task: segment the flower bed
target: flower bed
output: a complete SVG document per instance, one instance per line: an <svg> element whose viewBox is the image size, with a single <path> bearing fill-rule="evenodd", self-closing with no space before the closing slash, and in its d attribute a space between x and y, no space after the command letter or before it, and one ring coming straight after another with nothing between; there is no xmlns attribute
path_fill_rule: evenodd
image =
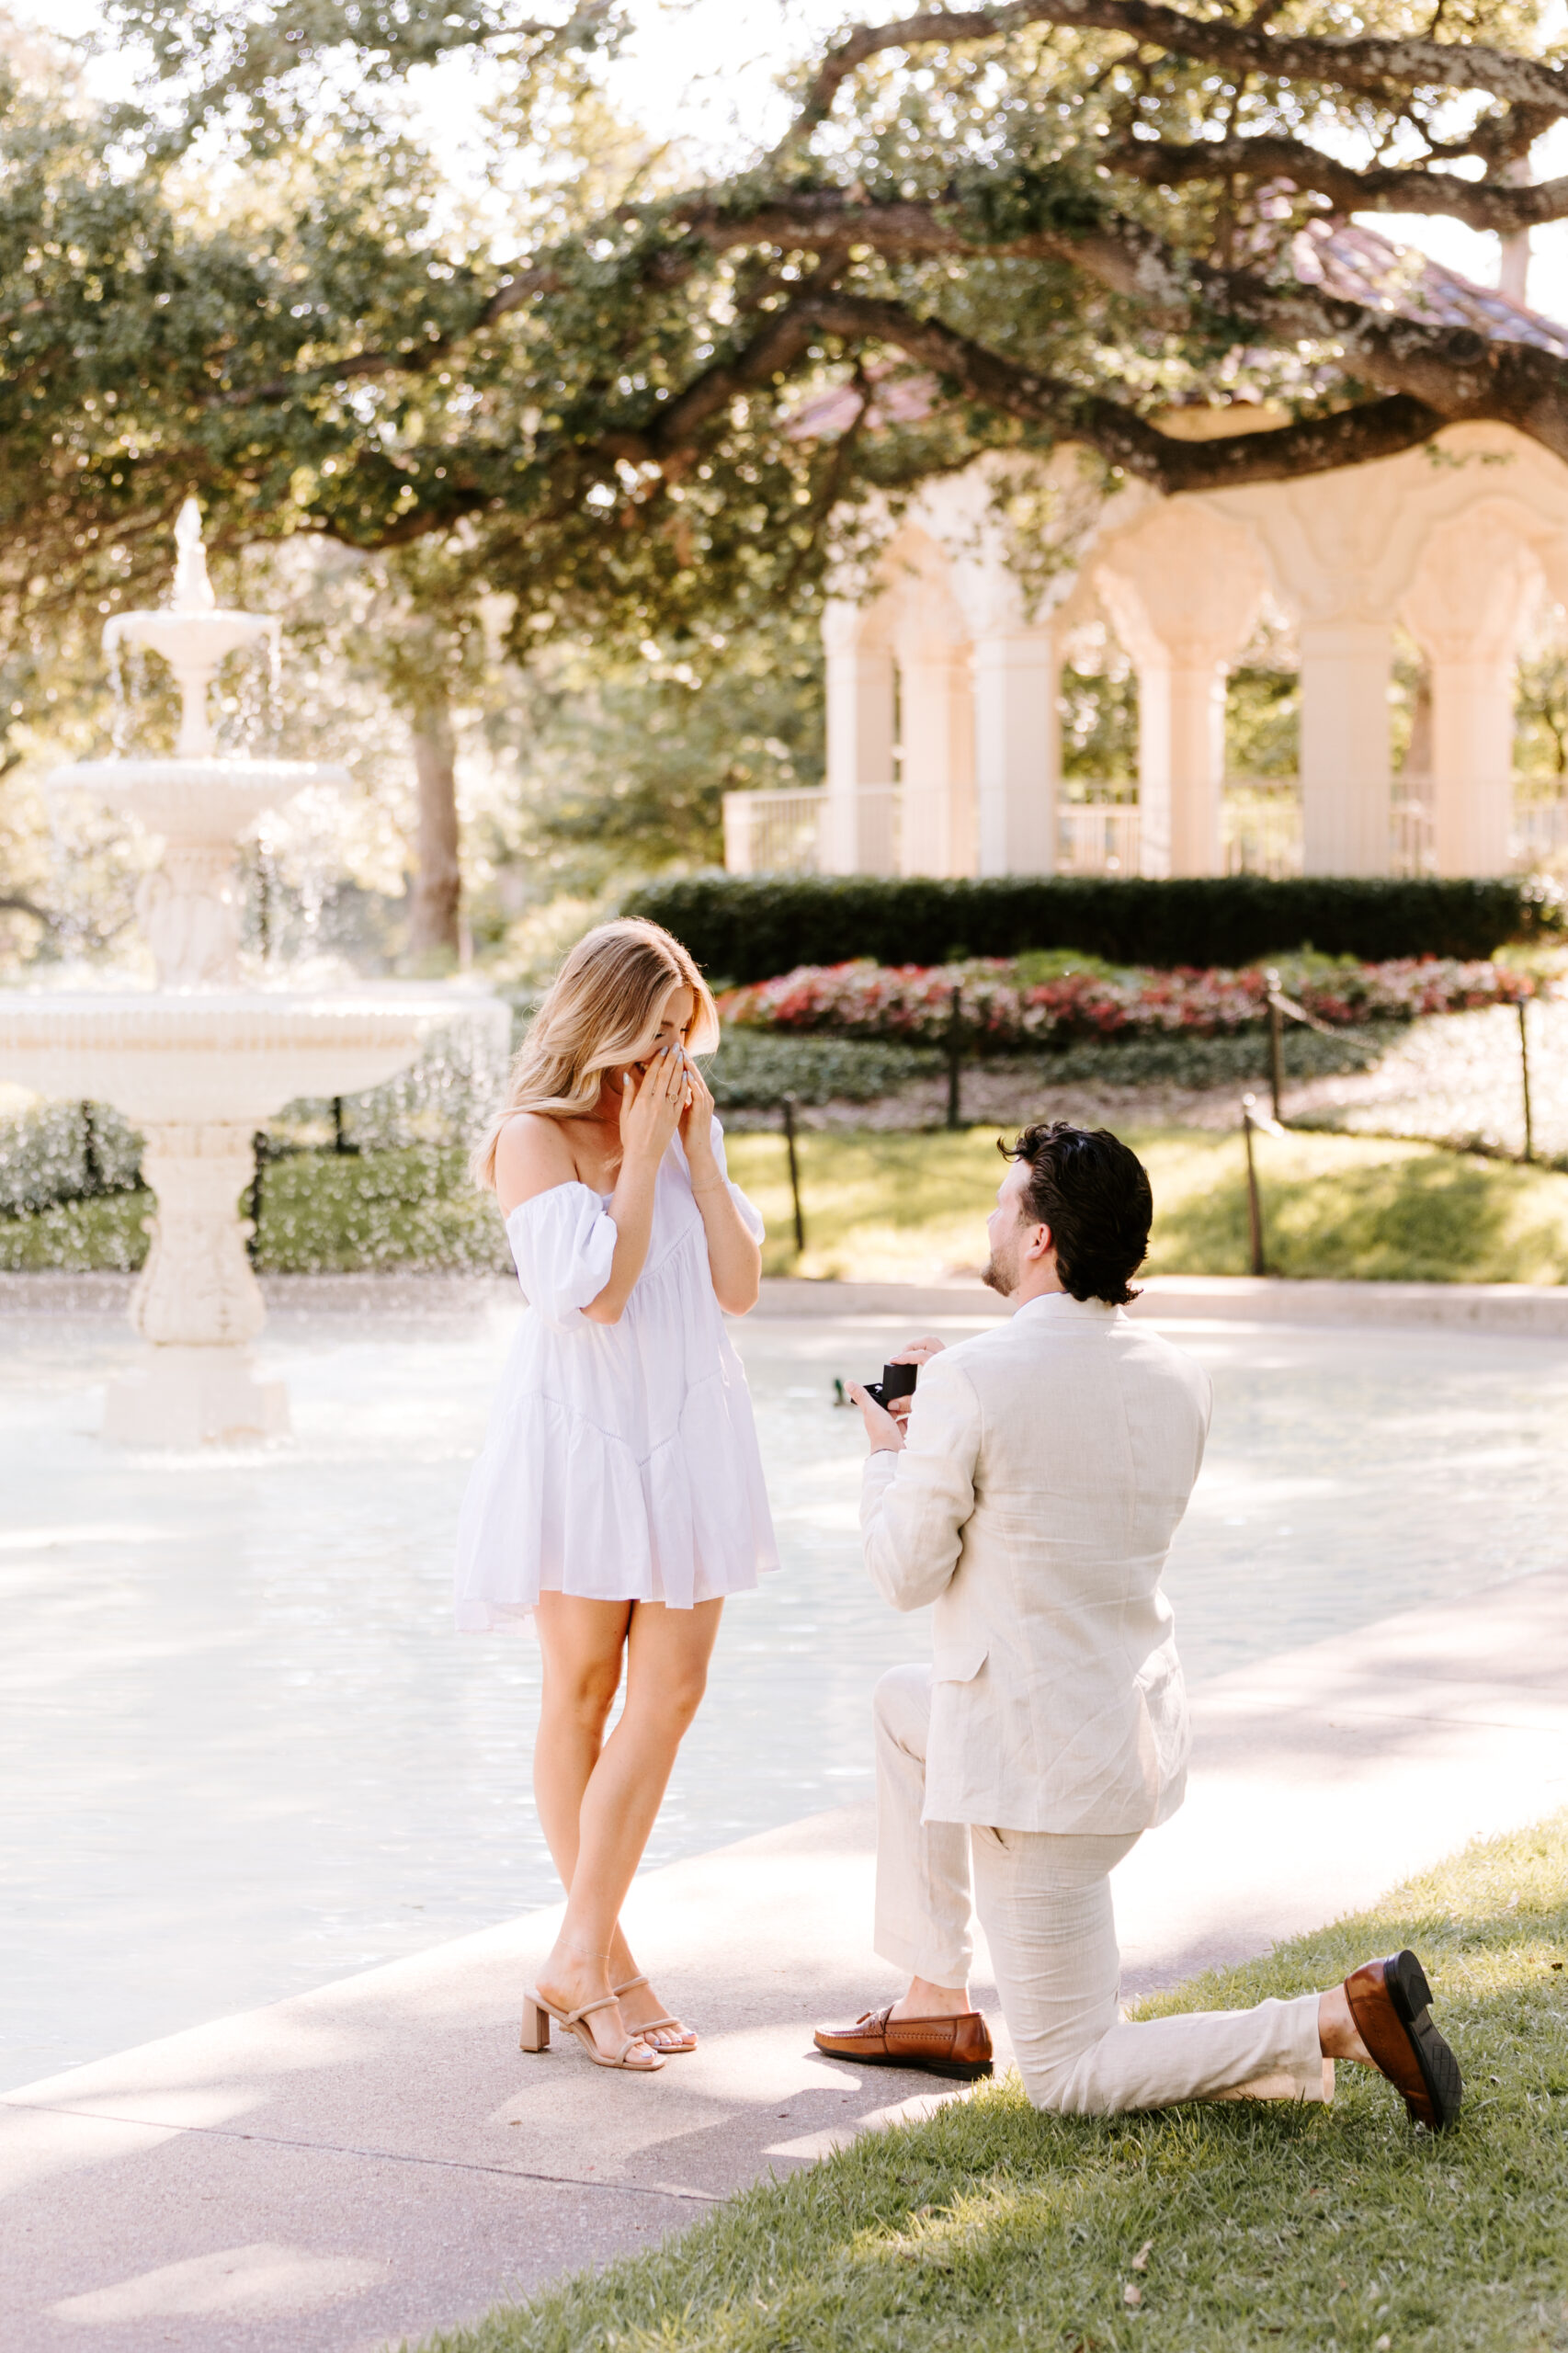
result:
<svg viewBox="0 0 1568 2353"><path fill-rule="evenodd" d="M719 1002L722 1018L734 1028L938 1043L950 1034L955 1010L971 1049L1062 1044L1074 1040L1183 1033L1216 1037L1261 1027L1267 1018L1267 980L1264 970L1069 971L1037 981L1010 961L988 960L930 967L880 967L869 961L801 968L772 980L727 992ZM1284 964L1280 972L1284 989L1321 1022L1346 1026L1517 1003L1538 994L1534 979L1488 961L1415 958L1375 964Z"/></svg>

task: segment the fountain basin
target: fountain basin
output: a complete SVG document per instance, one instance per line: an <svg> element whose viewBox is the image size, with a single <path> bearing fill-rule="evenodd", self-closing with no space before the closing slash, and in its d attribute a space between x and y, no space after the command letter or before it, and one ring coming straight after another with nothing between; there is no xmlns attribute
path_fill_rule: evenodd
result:
<svg viewBox="0 0 1568 2353"><path fill-rule="evenodd" d="M331 994L239 989L176 993L23 991L0 993L0 1074L39 1095L109 1101L143 1129L176 1121L256 1126L294 1098L357 1094L397 1074L437 1029L478 1021L493 1031L502 1051L507 1011L498 1000L433 988L391 986Z"/></svg>
<svg viewBox="0 0 1568 2353"><path fill-rule="evenodd" d="M347 787L352 779L341 763L214 756L198 758L111 759L81 762L55 768L46 780L51 790L86 790L98 802L122 811L172 842L228 847L265 812L282 805L309 786Z"/></svg>
<svg viewBox="0 0 1568 2353"><path fill-rule="evenodd" d="M291 1099L358 1094L403 1070L438 1030L479 1028L491 1058L504 1056L511 1017L502 1001L462 989L395 985L333 994L235 989L174 993L28 991L0 994L0 1075L40 1095L112 1102L144 1132L143 1176L159 1202L148 1257L131 1296L131 1322L153 1348L145 1370L112 1385L107 1399L103 1435L123 1443L190 1445L280 1434L289 1423L281 1387L256 1381L248 1351L267 1315L245 1245L251 1228L238 1206L254 1172L254 1131Z"/></svg>

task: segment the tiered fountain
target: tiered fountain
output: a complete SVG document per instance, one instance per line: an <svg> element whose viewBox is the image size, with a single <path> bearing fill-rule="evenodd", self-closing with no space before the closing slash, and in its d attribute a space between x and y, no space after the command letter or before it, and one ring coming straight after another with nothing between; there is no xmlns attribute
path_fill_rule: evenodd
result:
<svg viewBox="0 0 1568 2353"><path fill-rule="evenodd" d="M50 788L86 790L164 838L163 858L140 886L136 910L156 965L156 987L86 993L42 988L0 993L0 1074L39 1094L115 1104L144 1134L143 1176L158 1199L148 1259L131 1295L131 1323L151 1347L143 1368L109 1389L103 1435L124 1442L180 1444L278 1433L288 1426L283 1387L256 1380L248 1348L266 1321L266 1306L248 1258L239 1198L253 1176L253 1131L292 1098L347 1096L383 1082L409 1064L436 1030L480 1023L495 1051L505 1051L507 1009L495 999L469 991L391 984L335 992L242 986L235 845L247 826L310 785L349 782L341 766L221 756L209 715L209 688L226 655L278 629L267 617L216 609L195 501L187 501L177 524L178 563L170 607L111 619L105 641L148 645L171 664L182 696L182 722L173 758L92 761L55 770Z"/></svg>

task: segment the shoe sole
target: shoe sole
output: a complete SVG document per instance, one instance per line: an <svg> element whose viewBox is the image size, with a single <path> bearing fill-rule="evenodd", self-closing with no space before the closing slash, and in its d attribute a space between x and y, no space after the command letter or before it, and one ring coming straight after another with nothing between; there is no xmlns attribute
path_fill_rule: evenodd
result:
<svg viewBox="0 0 1568 2353"><path fill-rule="evenodd" d="M1436 2121L1427 2128L1438 2131L1448 2129L1459 2116L1462 2101L1462 2075L1456 2057L1430 2018L1431 1989L1418 1957L1407 1948L1385 1963L1385 1984L1396 2013L1407 2032ZM1415 2120L1426 2124L1415 2103L1406 2097L1407 2110Z"/></svg>
<svg viewBox="0 0 1568 2353"><path fill-rule="evenodd" d="M933 2059L927 2060L886 2053L870 2053L834 2048L819 2043L815 2046L824 2054L853 2064L888 2067L911 2072L926 2073L951 2079L971 2081L992 2077L994 2063L991 2061L969 2063Z"/></svg>

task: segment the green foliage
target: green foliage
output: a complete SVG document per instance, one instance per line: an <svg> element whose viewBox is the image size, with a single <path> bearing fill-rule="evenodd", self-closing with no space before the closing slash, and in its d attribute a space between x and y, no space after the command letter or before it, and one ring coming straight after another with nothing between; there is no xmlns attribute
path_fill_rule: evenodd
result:
<svg viewBox="0 0 1568 2353"><path fill-rule="evenodd" d="M145 1224L154 1206L151 1194L139 1189L120 1191L98 1198L59 1202L29 1214L0 1214L0 1272L35 1272L51 1270L131 1272L142 1265L148 1246Z"/></svg>
<svg viewBox="0 0 1568 2353"><path fill-rule="evenodd" d="M509 1272L512 1264L492 1196L478 1191L468 1176L466 1153L449 1147L412 1146L374 1153L339 1154L329 1149L292 1153L264 1165L256 1264L262 1272L308 1273L390 1270L406 1267ZM0 1217L0 1271L75 1270L134 1271L143 1263L148 1245L145 1226L156 1205L151 1192L136 1188L87 1199L62 1201L28 1215Z"/></svg>
<svg viewBox="0 0 1568 2353"><path fill-rule="evenodd" d="M1267 1268L1278 1275L1305 1279L1561 1283L1568 1279L1568 1176L1481 1160L1423 1145L1358 1140L1295 1132L1286 1139L1262 1139L1256 1147ZM1149 1157L1158 1209L1149 1271L1237 1275L1250 1272L1244 1149L1238 1136L1187 1136L1156 1145Z"/></svg>
<svg viewBox="0 0 1568 2353"><path fill-rule="evenodd" d="M1539 649L1520 659L1517 673L1516 766L1522 775L1550 779L1560 788L1568 771L1568 652L1560 644Z"/></svg>
<svg viewBox="0 0 1568 2353"><path fill-rule="evenodd" d="M1131 784L1138 774L1138 689L1136 674L1129 664L1119 671L1082 672L1070 665L1062 670L1061 689L1062 709L1062 772L1070 788L1078 779Z"/></svg>
<svg viewBox="0 0 1568 2353"><path fill-rule="evenodd" d="M708 971L733 983L772 977L802 963L830 964L863 956L885 964L936 964L959 955L1006 956L1049 949L1079 949L1118 964L1235 967L1302 945L1371 961L1420 955L1489 956L1506 942L1555 934L1562 926L1562 893L1536 881L1340 880L1271 881L1252 875L1163 881L1074 877L970 881L919 878L702 875L645 885L630 895L624 909L666 925Z"/></svg>
<svg viewBox="0 0 1568 2353"><path fill-rule="evenodd" d="M1461 2122L1439 2141L1415 2136L1394 2093L1369 2070L1343 2065L1332 2108L1235 2102L1095 2120L1044 2116L1029 2109L1014 2077L950 2102L925 2120L869 2132L823 2162L741 2193L690 2232L428 2340L426 2353L1018 2353L1018 2347L1154 2353L1244 2353L1264 2343L1295 2353L1388 2343L1429 2353L1547 2353L1568 2339L1568 1813L1468 1850L1359 1914L1145 2006L1158 2011L1243 2006L1332 1985L1365 1959L1411 1943L1426 1960L1443 2029L1459 2050L1468 2086Z"/></svg>
<svg viewBox="0 0 1568 2353"><path fill-rule="evenodd" d="M792 1095L802 1105L817 1106L832 1100L863 1103L892 1093L909 1080L942 1068L942 1058L937 1051L886 1042L797 1036L763 1030L727 1029L719 1051L708 1066L707 1075L719 1108L767 1107Z"/></svg>
<svg viewBox="0 0 1568 2353"><path fill-rule="evenodd" d="M756 631L678 656L650 638L642 651L624 654L580 645L554 647L512 676L513 696L486 725L487 745L509 776L510 807L487 845L495 865L532 860L540 894L592 892L633 871L650 873L673 863L701 867L722 858L722 800L726 791L819 784L824 756L821 639L815 628L783 614Z"/></svg>
<svg viewBox="0 0 1568 2353"><path fill-rule="evenodd" d="M1356 334L1265 298L1300 229L1334 202L1300 155L1288 171L1202 167L1216 142L1322 135L1324 153L1425 154L1427 77L1394 60L1364 89L1346 80L1338 17L1310 7L1271 63L1206 58L1203 42L1040 22L1027 10L870 50L787 149L703 188L680 184L676 158L609 115L602 70L629 21L614 0L560 0L537 17L505 0L110 1L121 88L99 106L44 37L20 53L0 108L0 288L9 329L0 406L0 597L24 620L119 603L146 579L160 521L196 486L224 544L311 531L378 551L440 538L472 589L511 598L516 647L540 624L576 637L682 645L818 604L830 563L854 560L886 532L909 485L986 449L1024 467L1066 441L1094 449L1091 475L1159 464L1149 426L1173 404L1274 401L1302 419L1345 411L1377 392L1356 374ZM1463 210L1459 153L1503 161L1529 144L1499 97L1479 97L1449 125L1425 194ZM451 188L414 95L432 74L471 98L465 128L488 177L483 207ZM1474 93L1478 40L1543 54L1538 12L1486 0L1451 46ZM858 395L859 422L801 431L801 398L834 386ZM918 371L924 398L867 416L866 395ZM933 358L919 331L932 322L980 357ZM1357 22L1403 35L1406 14L1391 0ZM1247 268L1249 290L1204 273Z"/></svg>
<svg viewBox="0 0 1568 2353"><path fill-rule="evenodd" d="M1070 1086L1132 1087L1173 1086L1189 1090L1227 1086L1262 1086L1267 1080L1267 1048L1264 1033L1257 1031L1206 1038L1178 1031L1166 1036L1079 1041L1037 1061L1041 1088ZM1351 1073L1373 1067L1403 1030L1399 1025L1384 1024L1334 1030L1329 1036L1294 1024L1287 1025L1282 1046L1285 1076L1295 1079ZM1017 1061L997 1067L1017 1068Z"/></svg>
<svg viewBox="0 0 1568 2353"><path fill-rule="evenodd" d="M1568 1275L1568 1175L1456 1156L1433 1146L1301 1131L1258 1145L1270 1266L1282 1274L1381 1280L1562 1281ZM800 1152L811 1246L796 1262L782 1151L775 1136L733 1134L730 1165L768 1221L766 1270L847 1279L926 1281L954 1267L976 1268L998 1175L994 1127L933 1134L835 1130L803 1135ZM264 1164L257 1260L263 1271L313 1273L426 1267L507 1273L511 1261L492 1198L472 1187L461 1149L419 1143L356 1154L312 1147ZM1235 1275L1248 1270L1242 1144L1234 1133L1123 1128L1149 1167L1158 1206L1150 1271ZM787 1090L803 1101L870 1099L930 1069L937 1058L895 1048L764 1038L728 1040L714 1063L715 1093L725 1107L774 1103ZM143 1262L151 1195L129 1190L0 1218L0 1270L132 1270ZM1040 1063L1040 1113L1064 1100L1061 1089L1125 1079L1142 1084L1259 1077L1233 1050L1226 1069L1199 1072L1195 1047L1170 1054L1176 1069L1117 1070L1115 1058L1136 1059L1135 1049L1085 1049ZM1235 1050L1256 1040L1196 1042Z"/></svg>
<svg viewBox="0 0 1568 2353"><path fill-rule="evenodd" d="M359 1156L324 1151L298 1154L266 1165L256 1261L262 1271L301 1273L383 1270L406 1266L507 1272L512 1265L493 1197L477 1189L467 1174L467 1154L453 1149L411 1147Z"/></svg>
<svg viewBox="0 0 1568 2353"><path fill-rule="evenodd" d="M1462 1156L1430 1144L1297 1131L1256 1144L1269 1269L1300 1279L1560 1283L1568 1279L1568 1175ZM833 1130L805 1135L799 1154L808 1234L806 1256L794 1256L786 1170L776 1137L741 1134L731 1141L730 1165L767 1221L764 1271L830 1279L926 1283L956 1269L976 1275L986 1253L984 1227L999 1178L995 1125L952 1132ZM1250 1272L1244 1150L1238 1131L1147 1127L1131 1109L1110 1121L1149 1168L1156 1208L1147 1273L1238 1276ZM1072 1109L1073 1095L1044 1069L1033 1118Z"/></svg>

